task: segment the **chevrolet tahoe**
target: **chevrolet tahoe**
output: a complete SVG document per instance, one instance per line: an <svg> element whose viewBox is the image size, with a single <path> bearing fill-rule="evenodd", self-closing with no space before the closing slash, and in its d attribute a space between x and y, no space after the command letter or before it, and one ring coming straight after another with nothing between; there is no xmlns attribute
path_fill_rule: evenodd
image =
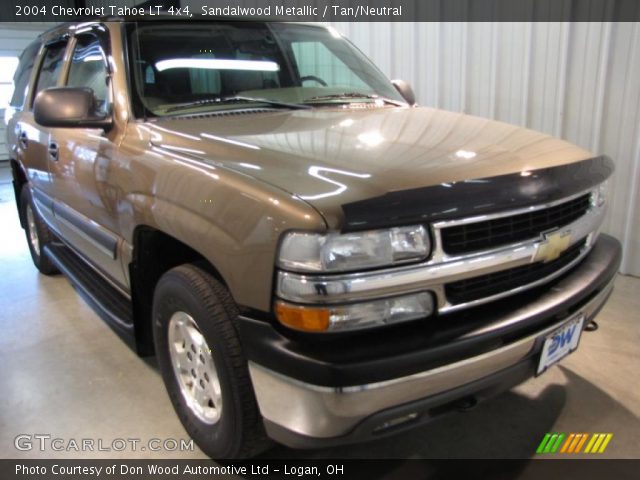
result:
<svg viewBox="0 0 640 480"><path fill-rule="evenodd" d="M180 421L204 452L215 458L247 457L266 449L272 440L302 449L367 441L424 424L438 415L465 409L546 370L578 347L580 335L609 297L620 260L619 241L600 232L607 205L606 184L614 168L611 160L550 136L497 121L417 105L408 83L388 80L359 50L333 29L318 25L214 19L192 22L113 18L53 27L23 52L15 77L7 130L17 208L34 264L45 276L62 272L108 324L141 355L156 355L167 391Z"/></svg>

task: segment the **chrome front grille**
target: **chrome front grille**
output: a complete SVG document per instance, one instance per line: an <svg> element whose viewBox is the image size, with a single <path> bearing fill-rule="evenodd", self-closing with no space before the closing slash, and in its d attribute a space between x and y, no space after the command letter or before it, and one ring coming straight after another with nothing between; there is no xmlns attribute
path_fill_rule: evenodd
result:
<svg viewBox="0 0 640 480"><path fill-rule="evenodd" d="M500 217L468 224L461 224L441 229L442 247L445 253L453 255L459 255L476 251L490 249L537 237L543 232L563 227L578 219L586 213L590 206L591 194L585 194L576 198L548 207L526 212L511 216Z"/></svg>
<svg viewBox="0 0 640 480"><path fill-rule="evenodd" d="M444 286L447 300L453 304L461 304L475 301L479 299L488 298L516 288L532 284L557 272L573 263L579 257L587 239L583 239L570 247L555 260L547 263L538 262L514 268L499 271L450 283Z"/></svg>

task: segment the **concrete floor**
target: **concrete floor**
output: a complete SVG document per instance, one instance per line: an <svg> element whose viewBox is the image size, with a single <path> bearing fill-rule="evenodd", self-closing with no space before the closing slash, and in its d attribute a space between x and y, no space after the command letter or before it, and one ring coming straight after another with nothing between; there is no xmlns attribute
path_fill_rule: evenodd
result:
<svg viewBox="0 0 640 480"><path fill-rule="evenodd" d="M0 167L0 363L0 458L51 458L78 457L74 451L62 452L17 451L13 444L18 434L47 434L67 440L85 438L102 439L106 446L115 438L138 438L145 444L151 438L188 439L172 408L154 362L141 360L104 324L62 276L48 277L38 274L30 259L23 232L19 226L8 170ZM304 452L277 447L267 454L273 458L531 458L545 432L610 432L615 435L603 457L640 459L640 279L619 276L613 296L599 317L600 329L595 333L585 333L578 351L541 377L534 379L467 413L445 417L412 432L362 445ZM192 452L90 452L83 455L88 458L200 458L204 455L197 448Z"/></svg>

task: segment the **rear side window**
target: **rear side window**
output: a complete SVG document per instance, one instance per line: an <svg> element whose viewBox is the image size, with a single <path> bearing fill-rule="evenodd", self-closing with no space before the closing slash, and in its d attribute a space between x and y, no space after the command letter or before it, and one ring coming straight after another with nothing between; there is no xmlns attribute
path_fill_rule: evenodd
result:
<svg viewBox="0 0 640 480"><path fill-rule="evenodd" d="M37 81L36 94L42 90L51 87L56 86L58 78L61 72L63 64L63 59L66 46L66 42L58 42L47 47L44 56Z"/></svg>
<svg viewBox="0 0 640 480"><path fill-rule="evenodd" d="M14 89L10 104L13 107L18 108L22 108L28 87L37 54L40 48L40 43L34 43L25 49L21 55L18 67L13 78L14 85Z"/></svg>

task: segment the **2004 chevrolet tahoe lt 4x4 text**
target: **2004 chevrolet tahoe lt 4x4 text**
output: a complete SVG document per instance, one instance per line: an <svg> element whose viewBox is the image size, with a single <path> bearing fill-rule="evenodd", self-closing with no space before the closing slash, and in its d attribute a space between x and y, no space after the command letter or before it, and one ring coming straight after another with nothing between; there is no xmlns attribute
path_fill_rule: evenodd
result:
<svg viewBox="0 0 640 480"><path fill-rule="evenodd" d="M40 36L21 56L7 123L16 199L34 263L44 275L63 271L115 330L144 355L156 353L169 396L182 423L204 452L215 458L247 457L269 446L269 438L294 447L315 447L367 440L419 425L436 415L467 406L540 373L576 348L582 330L608 299L621 254L618 241L599 232L606 207L606 182L614 169L611 160L537 132L481 118L416 106L408 84L389 81L367 58L336 32L321 26L266 22L141 22L113 19L57 27Z"/></svg>

